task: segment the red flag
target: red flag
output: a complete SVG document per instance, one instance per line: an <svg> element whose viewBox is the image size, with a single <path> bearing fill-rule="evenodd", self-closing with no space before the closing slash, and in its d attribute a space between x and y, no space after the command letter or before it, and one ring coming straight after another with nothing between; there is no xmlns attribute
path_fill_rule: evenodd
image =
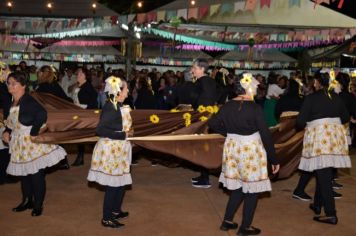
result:
<svg viewBox="0 0 356 236"><path fill-rule="evenodd" d="M339 10L340 9L343 7L344 1L345 0L340 0L338 6Z"/></svg>
<svg viewBox="0 0 356 236"><path fill-rule="evenodd" d="M199 19L203 18L204 17L208 14L209 10L209 6L201 6L203 7L199 7L199 16L198 14Z"/></svg>
<svg viewBox="0 0 356 236"><path fill-rule="evenodd" d="M268 6L266 7L270 8L271 0L260 0L260 6L261 10L264 6Z"/></svg>

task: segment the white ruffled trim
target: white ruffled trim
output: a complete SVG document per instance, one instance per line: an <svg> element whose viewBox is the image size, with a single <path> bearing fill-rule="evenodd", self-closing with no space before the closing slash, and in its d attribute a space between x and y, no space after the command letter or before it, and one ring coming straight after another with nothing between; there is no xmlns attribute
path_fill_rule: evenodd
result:
<svg viewBox="0 0 356 236"><path fill-rule="evenodd" d="M253 182L243 182L242 180L238 179L233 179L225 178L225 177L224 173L221 173L219 179L219 183L220 181L223 185L223 186L230 190L234 190L238 189L242 187L242 191L245 193L256 193L270 191L272 190L270 181L269 179Z"/></svg>
<svg viewBox="0 0 356 236"><path fill-rule="evenodd" d="M331 167L336 168L351 168L351 161L349 156L347 155L320 155L320 156L309 158L302 157L299 165L299 169L302 170L311 172L315 170Z"/></svg>
<svg viewBox="0 0 356 236"><path fill-rule="evenodd" d="M59 162L66 157L67 153L66 152L62 147L59 146L51 152L32 161L24 163L17 163L10 161L10 162L7 169L7 173L14 176L24 176L37 173L40 169L42 169L56 165Z"/></svg>
<svg viewBox="0 0 356 236"><path fill-rule="evenodd" d="M132 184L132 181L131 174L124 174L120 176L107 175L107 174L101 172L90 170L87 178L88 181L96 182L100 184L101 185L115 187L123 186Z"/></svg>

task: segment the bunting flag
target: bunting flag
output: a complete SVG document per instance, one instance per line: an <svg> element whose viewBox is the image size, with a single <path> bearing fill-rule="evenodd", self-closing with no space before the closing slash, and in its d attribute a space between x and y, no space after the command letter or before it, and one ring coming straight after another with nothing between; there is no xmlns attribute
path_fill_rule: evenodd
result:
<svg viewBox="0 0 356 236"><path fill-rule="evenodd" d="M188 10L186 9L179 9L177 12L177 17L180 18L187 19Z"/></svg>
<svg viewBox="0 0 356 236"><path fill-rule="evenodd" d="M229 12L233 11L233 7L234 7L232 3L226 3L222 4L220 11L221 14L229 13Z"/></svg>
<svg viewBox="0 0 356 236"><path fill-rule="evenodd" d="M315 5L314 3L314 10L316 6L321 4L324 3L330 5L330 0L314 0Z"/></svg>
<svg viewBox="0 0 356 236"><path fill-rule="evenodd" d="M201 6L203 7L199 7L199 12L198 16L200 20L201 19L208 15L209 11L209 7L207 6Z"/></svg>
<svg viewBox="0 0 356 236"><path fill-rule="evenodd" d="M157 19L158 23L160 21L165 21L166 13L166 11L158 11L157 14Z"/></svg>
<svg viewBox="0 0 356 236"><path fill-rule="evenodd" d="M25 28L27 29L31 29L31 27L32 25L30 21L26 21L25 24Z"/></svg>
<svg viewBox="0 0 356 236"><path fill-rule="evenodd" d="M339 10L340 9L343 7L344 1L345 0L340 0L338 6Z"/></svg>
<svg viewBox="0 0 356 236"><path fill-rule="evenodd" d="M47 29L50 28L50 27L52 23L52 21L47 21L45 28Z"/></svg>
<svg viewBox="0 0 356 236"><path fill-rule="evenodd" d="M234 7L234 12L236 13L238 11L244 11L245 7L245 2L243 1L237 1L239 2L235 2Z"/></svg>
<svg viewBox="0 0 356 236"><path fill-rule="evenodd" d="M245 10L250 10L252 11L256 8L257 4L257 0L246 0Z"/></svg>
<svg viewBox="0 0 356 236"><path fill-rule="evenodd" d="M18 21L14 21L13 20L12 25L11 29L13 30L17 28L16 27L18 26Z"/></svg>
<svg viewBox="0 0 356 236"><path fill-rule="evenodd" d="M219 9L221 5L222 4L213 4L215 5L211 5L210 8L210 14L208 15L212 16L218 13Z"/></svg>
<svg viewBox="0 0 356 236"><path fill-rule="evenodd" d="M146 14L144 13L139 13L141 14L137 14L136 20L138 24L142 24L142 23L146 22Z"/></svg>
<svg viewBox="0 0 356 236"><path fill-rule="evenodd" d="M188 13L188 19L195 18L193 19L198 19L198 8L189 8Z"/></svg>
<svg viewBox="0 0 356 236"><path fill-rule="evenodd" d="M294 7L292 6L296 6L300 7L301 5L301 0L289 0L289 8Z"/></svg>
<svg viewBox="0 0 356 236"><path fill-rule="evenodd" d="M127 20L128 18L128 23L130 23L134 21L136 17L136 15L134 14L129 14Z"/></svg>
<svg viewBox="0 0 356 236"><path fill-rule="evenodd" d="M122 15L120 16L119 17L119 22L122 24L126 24L127 26L128 22L128 18L127 15Z"/></svg>
<svg viewBox="0 0 356 236"><path fill-rule="evenodd" d="M289 2L286 0L273 0L273 4L275 8L284 9L286 8L286 4Z"/></svg>
<svg viewBox="0 0 356 236"><path fill-rule="evenodd" d="M157 12L153 11L151 12L150 12L146 14L147 18L148 23L149 22L153 22L157 21Z"/></svg>
<svg viewBox="0 0 356 236"><path fill-rule="evenodd" d="M268 6L266 7L270 8L271 0L260 0L260 6L261 10L264 6Z"/></svg>
<svg viewBox="0 0 356 236"><path fill-rule="evenodd" d="M118 16L111 16L110 19L111 25L116 25L118 21ZM77 22L77 28L79 24Z"/></svg>
<svg viewBox="0 0 356 236"><path fill-rule="evenodd" d="M177 11L173 10L169 10L171 11L167 11L166 14L166 20L169 21L173 18L177 16Z"/></svg>

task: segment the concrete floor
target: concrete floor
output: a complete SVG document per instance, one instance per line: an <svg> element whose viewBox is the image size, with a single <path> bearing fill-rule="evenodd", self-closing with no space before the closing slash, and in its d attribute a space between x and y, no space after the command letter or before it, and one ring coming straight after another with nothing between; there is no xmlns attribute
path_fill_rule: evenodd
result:
<svg viewBox="0 0 356 236"><path fill-rule="evenodd" d="M96 185L89 185L86 179L91 156L89 152L85 157L85 165L67 170L59 170L47 175L47 192L44 207L44 214L40 217L30 217L30 211L15 213L10 210L21 201L20 183L0 185L0 235L64 235L68 236L75 235L109 235L134 236L138 235L159 236L206 236L235 235L235 231L224 232L219 230L228 197L218 186L218 180L216 176L210 177L213 185L210 189L196 189L191 187L190 178L196 176L197 172L182 167L172 168L161 165L153 167L146 159L141 159L138 165L132 167L133 183L132 188L128 190L124 200L123 209L130 212L129 218L122 220L126 227L118 229L110 229L102 227L100 223L102 213L103 193ZM341 172L339 182L344 185L344 189L338 191L343 194L343 198L336 201L339 223L335 226L317 223L312 220L313 215L306 202L295 200L291 198L292 191L296 185L298 178L298 173L286 180L273 183L273 192L260 198L253 225L262 229L262 235L273 236L315 235L332 236L339 235L348 236L356 235L356 176L355 167L356 152L353 150L353 169ZM315 181L313 179L307 188L307 192L312 195L314 190ZM241 206L235 217L235 222L241 223ZM71 163L75 157L72 153L69 157Z"/></svg>

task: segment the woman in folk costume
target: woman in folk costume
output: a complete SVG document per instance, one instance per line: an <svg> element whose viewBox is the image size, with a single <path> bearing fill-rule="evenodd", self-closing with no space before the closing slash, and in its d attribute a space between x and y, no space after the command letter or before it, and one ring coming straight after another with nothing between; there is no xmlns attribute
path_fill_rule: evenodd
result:
<svg viewBox="0 0 356 236"><path fill-rule="evenodd" d="M41 127L45 124L47 117L47 112L38 102L27 93L29 80L27 75L23 72L14 72L9 75L7 81L9 93L13 96L13 102L9 114L6 121L6 129L3 134L3 138L4 142L9 143L9 151L11 155L11 159L7 169L8 174L16 176L22 176L21 182L22 188L23 199L20 205L12 210L18 212L33 208L31 215L38 216L42 214L44 197L46 189L45 182L45 176L44 169L56 164L66 156L65 150L57 145L39 144L32 141L34 137L38 135Z"/></svg>
<svg viewBox="0 0 356 236"><path fill-rule="evenodd" d="M125 185L131 185L132 181L130 173L131 155L131 146L130 142L126 140L130 131L132 122L130 114L130 106L121 106L128 94L128 89L126 81L112 76L106 79L105 90L108 99L103 108L99 123L96 129L97 134L100 138L94 149L92 158L91 167L88 176L88 180L96 182L102 185L106 186L106 190L104 200L102 226L116 228L124 226L116 220L129 216L127 212L122 212L121 207L125 191Z"/></svg>
<svg viewBox="0 0 356 236"><path fill-rule="evenodd" d="M332 193L332 188L333 168L347 168L351 167L348 149L346 130L343 124L348 123L350 118L347 110L340 97L331 90L335 90L338 86L333 70L330 74L326 73L316 74L314 84L317 91L306 97L299 114L297 118L297 126L301 128L306 127L304 136L302 156L300 162L299 169L315 173L317 181L314 203L309 206L316 214L314 220L322 223L337 224L338 220L336 215L335 202ZM326 216L320 216L322 206L324 209Z"/></svg>
<svg viewBox="0 0 356 236"><path fill-rule="evenodd" d="M241 226L238 231L238 235L256 235L260 233L260 229L251 226L258 199L258 193L267 191L271 191L271 185L268 177L267 164L267 160L272 163L272 170L274 174L278 172L279 168L279 164L275 158L275 151L271 135L264 119L263 112L259 105L254 102L253 98L256 93L258 82L253 78L251 74L244 74L242 78L237 78L235 82L234 89L236 97L225 104L216 115L211 118L208 123L210 128L214 131L226 136L224 147L222 170L219 180L225 187L232 191L226 209L224 220L220 228L222 230L236 229L238 226L233 220L234 215L242 200L244 201L243 217Z"/></svg>

